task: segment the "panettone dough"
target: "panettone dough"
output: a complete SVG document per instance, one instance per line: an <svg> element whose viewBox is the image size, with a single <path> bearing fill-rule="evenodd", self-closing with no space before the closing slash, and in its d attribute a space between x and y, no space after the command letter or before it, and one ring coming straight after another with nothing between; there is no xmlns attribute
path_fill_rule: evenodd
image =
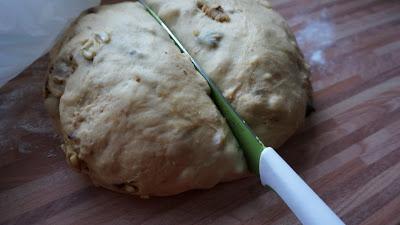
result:
<svg viewBox="0 0 400 225"><path fill-rule="evenodd" d="M194 69L191 63L179 50L161 27L144 9L139 3L127 2L118 4L98 7L83 13L51 51L51 60L46 84L45 103L65 141L63 147L70 165L84 173L88 174L95 184L116 191L144 196L162 196L175 194L191 189L209 188L220 182L236 179L248 175L243 155L227 125L210 98L208 84ZM282 18L263 4L252 1L212 1L179 0L163 1L148 1L158 12L221 88L226 96L267 145L279 146L294 132L303 121L309 92L308 73L294 39Z"/></svg>

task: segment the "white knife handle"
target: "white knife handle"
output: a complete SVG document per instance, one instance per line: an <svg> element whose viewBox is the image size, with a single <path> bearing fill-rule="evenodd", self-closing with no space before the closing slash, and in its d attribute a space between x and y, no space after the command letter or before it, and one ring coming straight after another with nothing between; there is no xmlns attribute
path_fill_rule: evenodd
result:
<svg viewBox="0 0 400 225"><path fill-rule="evenodd" d="M260 159L260 166L259 168L261 181L263 185L268 185L281 197L301 222L305 225L344 225L343 221L322 201L319 197L300 177L276 152L274 149L268 147L263 150Z"/></svg>

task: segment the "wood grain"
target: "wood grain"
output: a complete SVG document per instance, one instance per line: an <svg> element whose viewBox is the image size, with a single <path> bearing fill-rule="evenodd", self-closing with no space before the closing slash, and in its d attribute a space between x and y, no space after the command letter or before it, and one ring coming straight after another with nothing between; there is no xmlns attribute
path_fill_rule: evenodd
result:
<svg viewBox="0 0 400 225"><path fill-rule="evenodd" d="M324 0L273 0L271 5L285 17L297 36L299 44L311 66L316 112L308 118L303 128L280 149L281 154L343 219L349 225L362 225L400 224L400 2L396 0ZM42 98L43 76L47 66L47 56L43 56L16 78L0 89L0 224L208 224L299 224L296 218L274 192L260 186L255 177L219 185L210 190L187 192L176 196L143 200L93 187L85 177L70 170L59 147L61 140L55 133L43 105Z"/></svg>

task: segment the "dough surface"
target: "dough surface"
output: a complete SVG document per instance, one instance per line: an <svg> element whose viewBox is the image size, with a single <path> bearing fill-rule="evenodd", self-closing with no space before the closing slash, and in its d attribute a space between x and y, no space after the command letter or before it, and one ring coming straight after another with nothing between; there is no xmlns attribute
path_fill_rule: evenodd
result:
<svg viewBox="0 0 400 225"><path fill-rule="evenodd" d="M145 196L160 196L176 194L190 189L209 188L220 182L243 177L247 170L243 156L225 121L218 111L208 95L209 89L204 79L197 74L189 60L179 51L164 31L139 3L124 3L110 6L103 6L84 16L68 31L61 44L55 47L51 53L52 60L48 82L46 104L55 117L59 116L60 122L59 127L64 135L65 143L63 147L70 165L89 175L95 184L117 191ZM56 99L60 98L59 107Z"/></svg>
<svg viewBox="0 0 400 225"><path fill-rule="evenodd" d="M296 41L286 22L279 14L272 10L268 2L263 0L145 0L151 6L180 40L193 57L197 59L204 69L212 78L222 90L225 97L230 100L237 111L245 120L265 144L276 148L283 144L301 125L304 120L307 101L311 101L311 86L309 80L309 71L304 61L303 56L297 45Z"/></svg>
<svg viewBox="0 0 400 225"><path fill-rule="evenodd" d="M238 145L227 125L210 98L208 84L194 69L191 63L179 50L161 27L144 9L139 3L127 2L90 9L81 15L49 53L51 60L45 88L45 104L64 138L63 148L70 165L89 176L95 184L115 191L144 196L163 196L177 194L188 190L209 188L221 182L237 179L248 175L246 164ZM222 90L224 94L260 137L266 145L278 147L301 125L304 119L306 104L310 99L311 89L308 78L309 73L299 49L284 20L269 8L265 1L243 1L149 0L148 2L159 14Z"/></svg>

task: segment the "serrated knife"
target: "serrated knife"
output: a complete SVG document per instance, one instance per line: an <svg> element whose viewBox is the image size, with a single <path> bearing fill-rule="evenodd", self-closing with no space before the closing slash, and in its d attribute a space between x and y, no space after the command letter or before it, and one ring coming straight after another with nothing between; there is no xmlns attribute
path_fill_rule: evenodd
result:
<svg viewBox="0 0 400 225"><path fill-rule="evenodd" d="M210 96L213 101L221 113L225 118L231 130L244 153L250 171L259 176L262 184L271 187L284 201L304 225L342 225L344 223L319 197L282 158L277 153L273 148L264 146L260 139L256 136L243 119L238 114L231 105L225 98L218 87L207 74L196 60L191 56L178 39L169 28L162 20L143 0L138 0L145 8L150 15L158 22L169 35L183 54L187 55L196 69L208 83L211 91Z"/></svg>

